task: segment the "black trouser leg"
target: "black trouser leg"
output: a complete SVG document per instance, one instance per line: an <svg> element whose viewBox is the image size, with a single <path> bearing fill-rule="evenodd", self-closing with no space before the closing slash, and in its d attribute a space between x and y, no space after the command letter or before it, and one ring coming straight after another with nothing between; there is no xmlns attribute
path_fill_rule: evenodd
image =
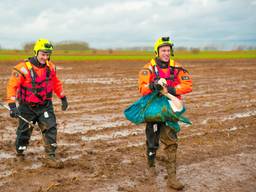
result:
<svg viewBox="0 0 256 192"><path fill-rule="evenodd" d="M57 131L56 127L52 127L48 129L43 132L42 133L44 141L45 148L45 152L49 155L51 156L55 156L55 152L57 147L56 139Z"/></svg>
<svg viewBox="0 0 256 192"><path fill-rule="evenodd" d="M160 132L160 128L159 124L153 123L147 123L146 126L146 138L147 152L148 162L150 167L153 166L154 166L154 162L156 154L156 150L158 149L159 145ZM157 130L154 130L154 126L158 127L157 128Z"/></svg>
<svg viewBox="0 0 256 192"><path fill-rule="evenodd" d="M19 119L19 124L16 133L16 139L15 144L17 153L21 153L24 151L24 147L27 147L29 143L30 138L32 133L32 129L30 129L28 123L24 122L23 120ZM20 105L19 108L20 113L22 117L23 117L29 121L33 120L36 116L28 107L24 105Z"/></svg>
<svg viewBox="0 0 256 192"><path fill-rule="evenodd" d="M57 146L56 140L57 134L57 128L56 118L53 109L52 103L50 103L50 104L43 108L42 107L41 113L38 120L39 125L41 129L45 147L45 152L49 155L55 155L55 153Z"/></svg>

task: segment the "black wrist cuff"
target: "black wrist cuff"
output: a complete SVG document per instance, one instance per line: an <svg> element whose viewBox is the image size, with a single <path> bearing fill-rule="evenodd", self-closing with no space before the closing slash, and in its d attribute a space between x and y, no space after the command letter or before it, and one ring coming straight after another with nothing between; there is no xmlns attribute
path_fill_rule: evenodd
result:
<svg viewBox="0 0 256 192"><path fill-rule="evenodd" d="M174 87L167 87L168 91L168 93L169 93L176 96L176 91Z"/></svg>
<svg viewBox="0 0 256 192"><path fill-rule="evenodd" d="M16 103L8 103L8 105L10 109L17 108L16 105Z"/></svg>
<svg viewBox="0 0 256 192"><path fill-rule="evenodd" d="M155 90L154 87L154 83L150 83L149 85L149 89L153 91Z"/></svg>

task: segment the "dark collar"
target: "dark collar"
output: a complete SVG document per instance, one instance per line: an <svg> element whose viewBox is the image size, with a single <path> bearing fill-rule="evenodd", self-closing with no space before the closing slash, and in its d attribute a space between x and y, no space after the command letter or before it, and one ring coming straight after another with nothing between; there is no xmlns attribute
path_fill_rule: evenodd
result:
<svg viewBox="0 0 256 192"><path fill-rule="evenodd" d="M33 65L39 68L42 68L46 66L46 64L41 64L36 57L37 56L30 58L29 57L29 62Z"/></svg>
<svg viewBox="0 0 256 192"><path fill-rule="evenodd" d="M164 62L162 61L158 58L155 59L157 66L159 66L161 68L168 68L169 64L169 62Z"/></svg>

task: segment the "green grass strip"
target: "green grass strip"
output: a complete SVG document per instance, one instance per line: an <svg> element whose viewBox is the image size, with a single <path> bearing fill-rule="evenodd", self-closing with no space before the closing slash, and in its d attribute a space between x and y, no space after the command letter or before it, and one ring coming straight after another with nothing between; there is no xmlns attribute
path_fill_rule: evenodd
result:
<svg viewBox="0 0 256 192"><path fill-rule="evenodd" d="M118 52L101 54L88 52L80 52L78 53L73 51L67 52L59 51L52 55L52 60L57 61L88 61L103 60L101 61L108 60L150 60L153 56L152 52L140 51L122 51ZM201 51L197 52L185 51L175 51L175 59L185 59L183 60L198 59L256 59L256 50L252 50L250 51ZM32 56L26 52L18 51L0 51L0 61L16 61L23 60L27 58Z"/></svg>

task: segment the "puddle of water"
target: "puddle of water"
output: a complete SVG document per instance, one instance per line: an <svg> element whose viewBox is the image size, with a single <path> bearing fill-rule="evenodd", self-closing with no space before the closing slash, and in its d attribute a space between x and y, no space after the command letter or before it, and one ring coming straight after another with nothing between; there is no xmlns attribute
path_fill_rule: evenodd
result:
<svg viewBox="0 0 256 192"><path fill-rule="evenodd" d="M68 122L66 125L65 123L65 127L59 127L59 130L64 133L70 133L68 134L83 132L81 133L85 133L90 130L99 130L109 128L113 128L123 126L128 126L130 123L127 121L117 121L113 122L94 122L96 123L90 122L81 122L77 123ZM97 125L92 125L92 124L96 124Z"/></svg>
<svg viewBox="0 0 256 192"><path fill-rule="evenodd" d="M37 146L28 146L27 151L26 149L25 153L42 153L43 155L44 151L44 147L41 143L39 147L39 145ZM60 142L56 144L60 147L63 146L67 146L72 147L70 146L74 147L72 146L76 147L80 145L77 143L72 143Z"/></svg>
<svg viewBox="0 0 256 192"><path fill-rule="evenodd" d="M209 120L213 120L211 118L207 118L201 122L201 125L206 125L207 124Z"/></svg>
<svg viewBox="0 0 256 192"><path fill-rule="evenodd" d="M24 169L25 170L37 169L43 166L43 163L41 162L33 162L31 166L25 166Z"/></svg>
<svg viewBox="0 0 256 192"><path fill-rule="evenodd" d="M222 100L218 99L218 101L214 102L210 101L212 102L207 102L207 101L200 105L200 107L208 107L206 108L211 107L209 108L221 106L223 102L221 102L225 100L224 99Z"/></svg>
<svg viewBox="0 0 256 192"><path fill-rule="evenodd" d="M70 84L91 83L103 84L106 85L106 84L111 85L115 84L119 85L124 83L125 82L134 81L134 78L109 78L111 77L106 78L102 78L98 77L100 78L86 78L70 79L66 79L64 80L64 84Z"/></svg>
<svg viewBox="0 0 256 192"><path fill-rule="evenodd" d="M70 134L78 133L82 133L85 132L85 127L88 127L85 125L78 125L80 124L73 125L72 123L68 123L67 126L66 124L64 128L61 128L60 126L59 130L60 132Z"/></svg>
<svg viewBox="0 0 256 192"><path fill-rule="evenodd" d="M0 152L0 160L2 159L6 159L13 158L16 156L12 153Z"/></svg>
<svg viewBox="0 0 256 192"><path fill-rule="evenodd" d="M234 119L248 117L256 115L256 111L254 110L255 111L251 111L245 112L235 113L231 115L221 118L221 121L229 120L233 120ZM218 121L220 120L216 118L208 118L204 120L200 123L203 125L207 124L209 120L213 120Z"/></svg>
<svg viewBox="0 0 256 192"><path fill-rule="evenodd" d="M77 143L68 143L61 141L59 143L58 141L58 146L69 146L76 147L81 145Z"/></svg>
<svg viewBox="0 0 256 192"><path fill-rule="evenodd" d="M235 126L235 127L230 128L229 131L234 131L238 129L239 128Z"/></svg>
<svg viewBox="0 0 256 192"><path fill-rule="evenodd" d="M33 152L31 153L44 153L44 147L42 146L28 146L27 151L26 149L25 153Z"/></svg>
<svg viewBox="0 0 256 192"><path fill-rule="evenodd" d="M79 118L80 120L95 121L95 122L104 121L112 120L116 118L121 118L124 116L121 114L99 114L91 115L85 114L80 117Z"/></svg>
<svg viewBox="0 0 256 192"><path fill-rule="evenodd" d="M180 136L179 138L181 139L197 136L202 136L206 134L209 134L223 132L230 132L238 130L247 128L249 126L242 126L238 127L234 126L234 127L223 129L217 129L213 131L201 132L199 132L187 135Z"/></svg>
<svg viewBox="0 0 256 192"><path fill-rule="evenodd" d="M255 111L251 111L238 113L235 113L226 117L222 119L222 121L229 120L233 120L234 119L248 117L256 115L256 109Z"/></svg>
<svg viewBox="0 0 256 192"><path fill-rule="evenodd" d="M126 137L130 135L139 135L144 134L144 128L140 129L136 129L132 131L125 130L121 131L116 131L112 133L108 134L104 134L93 136L83 136L80 138L84 141L89 141L87 142L101 140L107 141L105 140L111 140L117 138ZM234 127L223 129L216 130L204 132L198 132L193 134L185 135L178 137L181 139L183 139L195 136L202 136L206 134L210 134L220 132L230 132L235 131L237 130L246 128L246 126L244 127L241 126L239 127L234 126Z"/></svg>
<svg viewBox="0 0 256 192"><path fill-rule="evenodd" d="M107 134L102 135L98 135L90 137L84 136L83 136L80 138L84 141L89 141L106 140L111 140L117 138L126 137L130 135L136 135L144 133L144 130L141 130L137 129L133 131L124 130L122 131L116 131L110 134L106 135Z"/></svg>
<svg viewBox="0 0 256 192"><path fill-rule="evenodd" d="M82 155L83 154L80 154L76 155L71 155L65 158L62 158L60 159L64 162L68 160L79 159Z"/></svg>
<svg viewBox="0 0 256 192"><path fill-rule="evenodd" d="M140 142L134 143L130 143L126 146L129 147L137 147L141 146L145 144L146 143L142 141Z"/></svg>

